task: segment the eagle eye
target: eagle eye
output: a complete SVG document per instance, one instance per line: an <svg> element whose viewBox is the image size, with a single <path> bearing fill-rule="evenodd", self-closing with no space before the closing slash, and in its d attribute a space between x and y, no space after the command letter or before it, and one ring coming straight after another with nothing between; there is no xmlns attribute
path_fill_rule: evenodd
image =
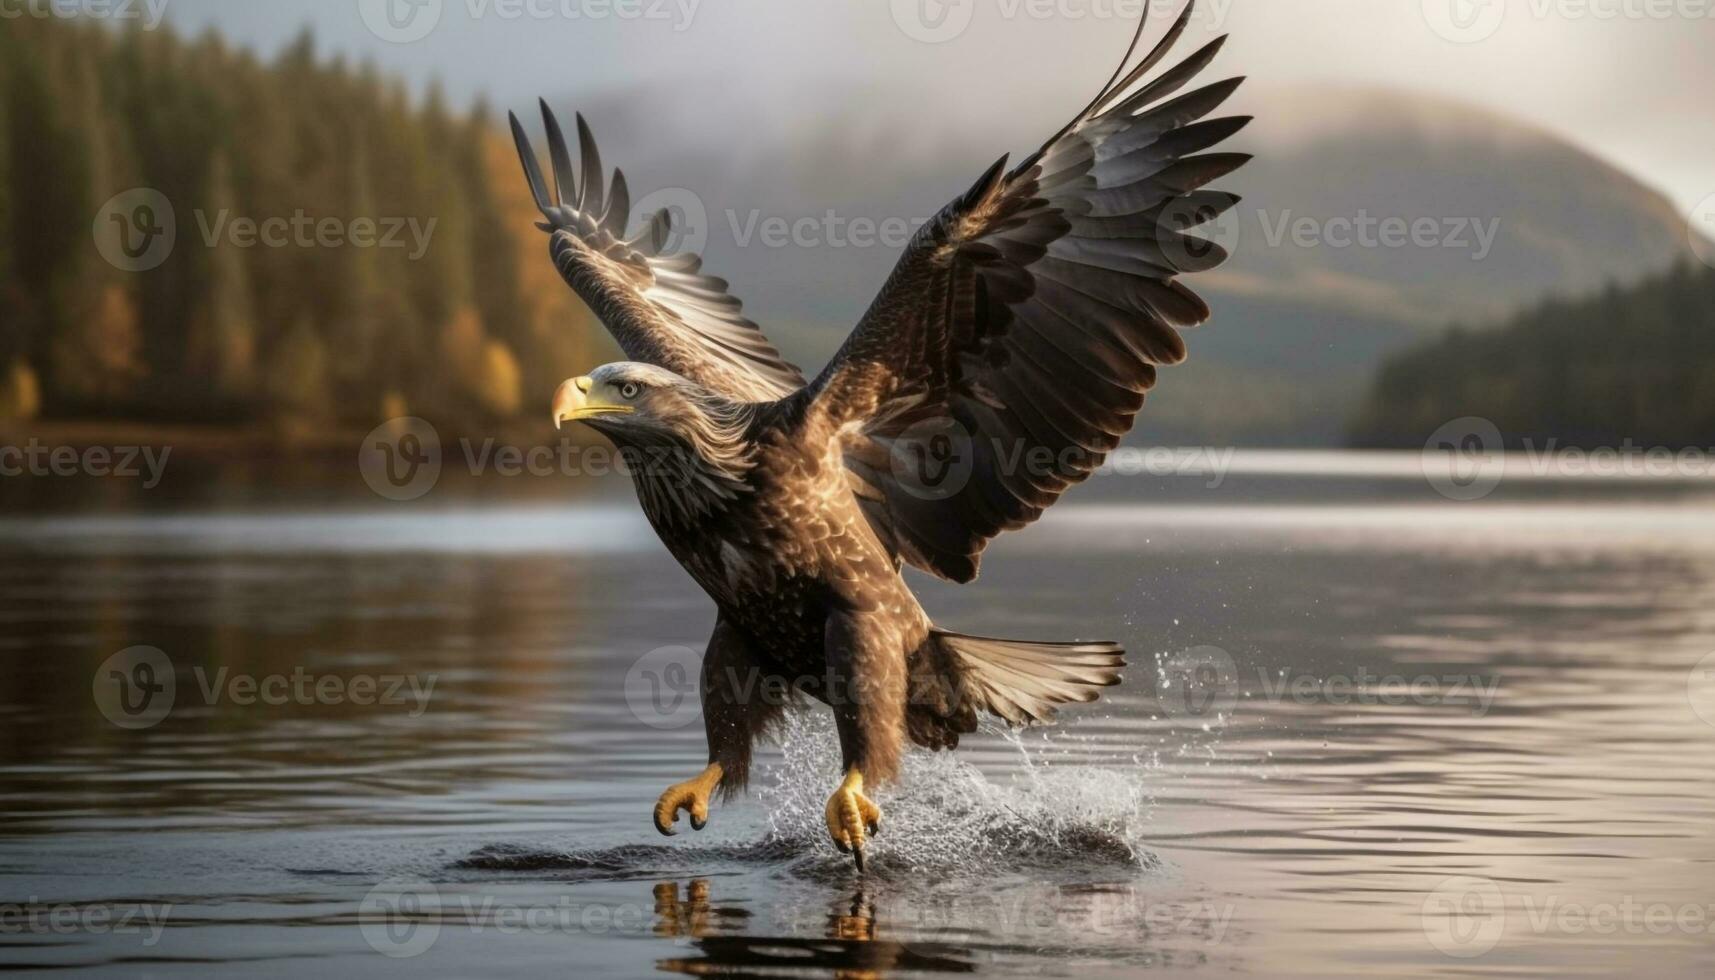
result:
<svg viewBox="0 0 1715 980"><path fill-rule="evenodd" d="M641 392L641 386L635 382L625 382L619 388L619 392L622 397L627 400L635 400Z"/></svg>

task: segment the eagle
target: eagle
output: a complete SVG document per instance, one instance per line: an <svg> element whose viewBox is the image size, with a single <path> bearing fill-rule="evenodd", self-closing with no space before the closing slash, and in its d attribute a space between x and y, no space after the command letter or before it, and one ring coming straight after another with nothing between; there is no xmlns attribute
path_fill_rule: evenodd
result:
<svg viewBox="0 0 1715 980"><path fill-rule="evenodd" d="M698 255L671 248L674 215L659 211L626 237L631 198L622 172L608 180L584 117L577 116L579 167L547 102L541 106L551 165L551 183L515 113L510 123L556 270L609 330L628 359L564 382L551 399L553 423L581 422L612 441L628 464L642 510L664 545L714 602L718 616L699 671L709 761L700 775L665 790L652 812L656 829L671 836L683 810L701 831L715 793L727 800L747 787L754 743L793 705L816 699L831 707L841 748L841 780L824 809L828 834L863 873L865 844L880 831L881 812L865 790L897 778L905 744L950 751L989 714L1013 726L1051 723L1058 705L1088 702L1119 681L1125 651L1113 642L1046 643L971 636L935 626L901 573L906 565L957 584L976 580L984 547L999 534L1034 523L1065 491L1090 477L1132 428L1161 367L1186 360L1183 330L1206 322L1211 309L1177 278L1211 269L1228 257L1219 243L1188 233L1235 207L1238 196L1206 188L1251 158L1213 149L1248 124L1250 116L1209 117L1243 81L1240 77L1184 91L1218 55L1224 36L1157 74L1191 19L1193 2L1136 65L1144 21L1108 83L1068 124L1015 166L1003 157L913 235L890 277L832 361L812 381L785 360Z"/></svg>

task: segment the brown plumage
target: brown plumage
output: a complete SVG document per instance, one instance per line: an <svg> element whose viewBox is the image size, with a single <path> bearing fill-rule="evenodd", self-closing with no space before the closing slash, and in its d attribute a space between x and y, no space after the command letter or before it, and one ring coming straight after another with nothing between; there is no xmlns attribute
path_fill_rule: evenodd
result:
<svg viewBox="0 0 1715 980"><path fill-rule="evenodd" d="M904 739L935 749L953 749L985 710L1015 725L1049 721L1057 704L1089 701L1118 680L1124 651L1112 643L1047 644L974 638L935 629L900 574L905 563L958 583L975 579L982 551L998 533L1034 522L1065 490L1089 477L1129 431L1161 366L1185 359L1180 330L1206 321L1209 309L1175 277L1212 268L1226 257L1218 245L1184 233L1234 206L1236 196L1201 189L1246 161L1242 155L1203 152L1241 129L1245 117L1204 120L1238 85L1237 79L1178 94L1214 58L1221 40L1145 82L1186 28L1189 6L1161 42L1037 152L1009 170L1004 158L922 229L839 354L812 383L786 362L697 256L661 254L671 229L665 211L623 239L628 194L621 174L604 194L596 146L579 116L583 177L576 177L564 135L544 104L556 192L552 192L517 118L512 126L558 270L615 335L629 359L562 386L554 417L587 421L631 455L642 508L668 548L716 603L719 615L701 675L711 770L663 797L656 824L718 785L729 794L746 785L753 739L780 716L780 699L759 696L759 682L791 686L833 707L846 769L878 781L896 775ZM863 846L860 828L847 839L835 824L861 818L830 803L830 828L842 845ZM948 464L958 479L932 480Z"/></svg>

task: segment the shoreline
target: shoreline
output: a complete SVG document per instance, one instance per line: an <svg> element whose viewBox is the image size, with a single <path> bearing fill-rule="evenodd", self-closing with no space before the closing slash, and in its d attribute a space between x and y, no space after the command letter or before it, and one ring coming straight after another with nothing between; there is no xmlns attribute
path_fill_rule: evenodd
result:
<svg viewBox="0 0 1715 980"><path fill-rule="evenodd" d="M226 460L313 459L356 455L372 430L353 428L313 429L256 424L228 425L202 423L141 423L107 420L53 420L30 422L0 422L0 446L24 447L33 443L46 448L68 447L79 451L101 447L168 447L180 458ZM488 440L525 447L570 442L580 445L592 445L596 440L554 430L550 427L515 423L481 431L444 429L439 432L444 443L455 443L462 439Z"/></svg>

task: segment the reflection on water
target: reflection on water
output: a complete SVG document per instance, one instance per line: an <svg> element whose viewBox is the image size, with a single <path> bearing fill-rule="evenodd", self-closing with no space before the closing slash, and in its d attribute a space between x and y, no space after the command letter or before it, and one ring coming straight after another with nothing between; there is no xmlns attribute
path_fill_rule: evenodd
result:
<svg viewBox="0 0 1715 980"><path fill-rule="evenodd" d="M747 936L740 933L751 913L739 907L725 908L710 903L711 886L707 878L689 881L682 900L677 884L667 881L655 886L655 934L665 938L691 938L697 955L660 961L657 966L665 972L702 976L714 974L729 975L751 971L774 973L826 972L844 978L877 977L897 972L970 973L975 969L966 952L955 947L929 948L926 943L909 946L877 935L874 905L861 884L855 886L846 908L828 912L825 938Z"/></svg>
<svg viewBox="0 0 1715 980"><path fill-rule="evenodd" d="M863 881L822 837L819 807L837 777L830 727L820 715L790 725L746 801L716 809L708 830L665 842L648 825L655 794L701 765L700 723L653 714L636 687L639 659L662 646L701 645L713 614L620 498L560 506L469 499L438 509L250 504L0 520L0 917L0 965L297 976L331 971L873 977L959 973L1065 976L1249 972L1265 975L1710 974L1715 961L1715 610L1715 507L1686 488L1509 487L1482 504L1452 504L1350 460L1322 478L1274 459L1236 471L1220 490L1128 485L1109 480L1035 530L1001 542L975 588L922 585L926 605L948 626L998 634L1122 638L1133 652L1125 686L1051 733L983 734L954 756L912 756ZM92 693L110 657L138 645L162 650L173 706L156 725L126 729Z"/></svg>

